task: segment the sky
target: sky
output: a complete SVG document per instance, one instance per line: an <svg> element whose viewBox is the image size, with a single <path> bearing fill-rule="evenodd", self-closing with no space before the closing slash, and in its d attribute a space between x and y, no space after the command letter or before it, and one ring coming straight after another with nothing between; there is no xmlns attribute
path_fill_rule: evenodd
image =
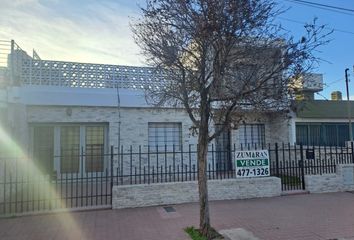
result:
<svg viewBox="0 0 354 240"><path fill-rule="evenodd" d="M129 23L139 17L140 11L139 6L144 6L145 0L14 0L0 0L0 40L7 40L14 39L18 45L29 53L34 49L42 59L125 65L144 66L144 57L141 53L139 47L134 43ZM314 72L322 73L324 77L324 91L316 95L316 99L330 99L330 92L340 90L346 98L344 72L345 68L350 68L350 94L354 100L354 12L345 14L341 11L330 11L296 3L291 0L276 0L283 8L288 10L276 20L294 36L299 38L304 33L303 22L310 22L317 16L319 25L325 24L328 29L335 29L330 37L331 41L327 46L322 46L317 54L324 60ZM354 10L354 0L307 0L312 2L346 8Z"/></svg>

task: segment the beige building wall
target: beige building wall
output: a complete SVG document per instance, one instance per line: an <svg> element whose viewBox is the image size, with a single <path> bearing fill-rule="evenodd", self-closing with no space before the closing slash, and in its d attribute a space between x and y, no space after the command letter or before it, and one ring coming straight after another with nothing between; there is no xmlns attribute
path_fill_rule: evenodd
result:
<svg viewBox="0 0 354 240"><path fill-rule="evenodd" d="M187 146L190 144L197 145L197 137L193 135L190 129L192 124L188 116L183 109L163 109L141 108L121 108L120 131L120 138L121 146L127 149L130 145L148 147L148 122L182 122L182 145ZM76 107L42 106L28 106L27 121L29 124L34 123L107 123L109 127L109 145L113 145L117 149L119 134L119 120L118 109L114 107ZM248 114L244 121L248 124L257 124L262 123L265 127L265 142L272 144L276 142L289 142L289 132L290 126L289 119L283 115L279 114L256 115ZM235 129L231 133L231 143L237 145L238 143ZM210 129L213 130L213 125Z"/></svg>
<svg viewBox="0 0 354 240"><path fill-rule="evenodd" d="M157 171L157 165L165 167L164 164L166 156L163 154L147 154L148 140L148 122L178 122L182 123L182 144L186 154L167 154L168 161L168 165L172 164L172 158L174 167L181 170L186 170L190 163L196 167L196 153L197 137L193 135L190 129L192 125L188 115L181 109L163 109L141 108L121 108L120 129L120 143L123 148L123 152L127 154L122 158L118 159L117 155L114 155L114 166L116 170L118 168L125 173L139 171L139 167L130 169L130 165L145 167L147 171ZM108 127L108 146L114 146L114 153L118 153L119 125L118 109L115 107L93 107L33 106L28 106L27 111L27 120L29 124L52 123L56 123L60 124L67 123L105 123ZM263 123L265 127L265 139L266 143L285 142L289 142L288 120L282 116L266 115L260 116L249 114L246 119L247 124ZM231 149L235 143L236 149L239 149L237 140L236 131L232 129L231 134ZM208 154L210 162L216 160L216 155ZM192 145L193 154L188 154L188 145ZM130 145L134 154L130 157ZM140 145L142 154L138 155ZM214 140L211 144L215 144ZM105 161L109 162L109 158ZM211 130L214 130L212 125Z"/></svg>

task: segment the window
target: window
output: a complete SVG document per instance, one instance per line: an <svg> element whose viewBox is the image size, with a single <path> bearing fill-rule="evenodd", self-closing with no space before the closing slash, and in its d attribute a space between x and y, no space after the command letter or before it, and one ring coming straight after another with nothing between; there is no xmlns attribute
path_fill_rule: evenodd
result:
<svg viewBox="0 0 354 240"><path fill-rule="evenodd" d="M53 170L54 143L54 128L51 126L36 126L33 130L33 160L36 164L37 167L42 173L47 174L51 174Z"/></svg>
<svg viewBox="0 0 354 240"><path fill-rule="evenodd" d="M229 130L226 130L222 132L215 138L215 148L216 164L217 170L228 170L232 167L231 163L231 159L230 132ZM223 125L215 125L215 130L218 131L222 126Z"/></svg>
<svg viewBox="0 0 354 240"><path fill-rule="evenodd" d="M64 124L60 125L52 124L44 124L42 125L36 125L32 127L33 145L32 151L34 160L38 163L38 167L44 172L49 174L56 170L57 173L73 175L71 174L85 173L104 172L104 155L107 145L106 139L107 133L107 126L103 124ZM85 153L81 156L82 151Z"/></svg>
<svg viewBox="0 0 354 240"><path fill-rule="evenodd" d="M337 126L338 134L337 132L338 144L340 146L345 146L345 142L350 140L349 131L349 125L347 124L339 124ZM352 126L353 136L354 134L354 123Z"/></svg>
<svg viewBox="0 0 354 240"><path fill-rule="evenodd" d="M340 133L340 128L337 129L338 126L334 124L325 124L324 126L323 124L324 131L320 134L317 136L321 137L325 132L325 136L322 136L322 139L325 139L326 145L333 146L337 145L337 133ZM348 127L346 127L346 131L339 135L346 136L347 133L348 135ZM316 145L323 145L323 142L321 141L316 142L319 143ZM346 138L349 139L349 138L350 137Z"/></svg>
<svg viewBox="0 0 354 240"><path fill-rule="evenodd" d="M179 151L181 149L182 133L182 124L180 123L148 123L148 143L152 151L156 150L156 145L161 151L165 150L165 145L168 151L173 150L173 146L176 151Z"/></svg>
<svg viewBox="0 0 354 240"><path fill-rule="evenodd" d="M242 144L243 146L248 145L252 145L263 146L265 143L265 129L264 124L244 124L239 126L239 127L236 131L236 136L239 144Z"/></svg>
<svg viewBox="0 0 354 240"><path fill-rule="evenodd" d="M309 141L311 144L318 145L322 145L322 143L321 141L323 132L321 128L321 125L312 125L310 126L309 127Z"/></svg>
<svg viewBox="0 0 354 240"><path fill-rule="evenodd" d="M317 123L296 123L296 140L298 144L311 145L316 145L337 146L345 146L345 142L349 140L349 129L348 124L344 123Z"/></svg>
<svg viewBox="0 0 354 240"><path fill-rule="evenodd" d="M86 168L86 172L103 172L104 164L103 165L104 147L104 127L102 126L87 126L86 129L86 154L85 152L86 158L85 157L86 162L85 166Z"/></svg>
<svg viewBox="0 0 354 240"><path fill-rule="evenodd" d="M296 125L296 139L297 143L300 143L307 144L308 130L308 126L306 125Z"/></svg>
<svg viewBox="0 0 354 240"><path fill-rule="evenodd" d="M78 126L62 126L60 129L60 157L61 155L60 167L61 173L78 173L79 171L80 153L80 127Z"/></svg>

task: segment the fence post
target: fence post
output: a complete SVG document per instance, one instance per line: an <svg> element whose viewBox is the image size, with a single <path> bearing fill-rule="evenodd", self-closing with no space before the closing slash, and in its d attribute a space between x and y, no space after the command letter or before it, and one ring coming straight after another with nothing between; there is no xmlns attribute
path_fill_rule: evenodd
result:
<svg viewBox="0 0 354 240"><path fill-rule="evenodd" d="M15 80L15 76L14 78L15 72L15 65L14 67L15 63L14 59L15 57L15 41L13 40L11 40L11 67L10 66L11 73L10 71L11 77L10 75L11 84L13 87ZM20 55L16 56L16 58L20 57L18 56Z"/></svg>
<svg viewBox="0 0 354 240"><path fill-rule="evenodd" d="M351 153L352 159L352 163L354 163L354 141L351 141Z"/></svg>
<svg viewBox="0 0 354 240"><path fill-rule="evenodd" d="M132 164L132 160L133 152L132 154L133 150L132 145L130 145L130 184L132 184L132 179L133 175L132 168L133 168Z"/></svg>
<svg viewBox="0 0 354 240"><path fill-rule="evenodd" d="M304 169L304 161L303 146L301 142L300 147L301 159L299 165L300 163L301 171L301 177L302 185L302 189L305 190L305 184Z"/></svg>
<svg viewBox="0 0 354 240"><path fill-rule="evenodd" d="M278 143L275 143L275 150L276 164L276 176L279 177L279 162L278 147Z"/></svg>
<svg viewBox="0 0 354 240"><path fill-rule="evenodd" d="M112 144L111 146L110 161L110 179L111 191L110 189L111 194L112 195L113 183L113 169L114 153L114 148ZM111 203L112 205L112 197L111 195Z"/></svg>

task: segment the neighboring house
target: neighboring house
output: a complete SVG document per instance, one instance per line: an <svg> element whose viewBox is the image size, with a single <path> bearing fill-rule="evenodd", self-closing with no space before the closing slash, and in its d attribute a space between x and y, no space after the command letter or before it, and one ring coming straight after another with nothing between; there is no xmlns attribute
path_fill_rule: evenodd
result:
<svg viewBox="0 0 354 240"><path fill-rule="evenodd" d="M332 92L331 96L331 100L315 100L314 95L323 90L322 80L316 80L316 78L323 78L319 75L309 74L306 81L300 80L298 84L294 83L295 87L301 91L296 92L295 100L292 107L292 119L291 124L293 136L292 142L295 142L299 144L319 146L346 146L346 142L350 140L349 131L349 113L351 118L353 121L354 111L354 101L343 101L342 98L341 92L337 91ZM352 130L354 135L354 126L352 122Z"/></svg>
<svg viewBox="0 0 354 240"><path fill-rule="evenodd" d="M295 111L296 113L295 123L296 131L296 142L305 144L306 145L312 145L319 146L317 145L334 146L345 146L347 141L349 141L348 107L348 103L340 98L337 100L306 100L297 102ZM350 101L351 113L354 113L354 101ZM352 122L352 130L354 136L354 125Z"/></svg>
<svg viewBox="0 0 354 240"><path fill-rule="evenodd" d="M44 171L54 171L58 174L75 173L87 174L104 171L108 167L105 155L109 153L112 145L115 153L123 147L123 152L133 146L135 153L140 145L144 151L178 151L191 145L196 145L197 139L190 131L192 125L187 114L182 109L165 107L160 109L147 104L144 93L145 88L163 87L166 76L162 73L157 73L153 68L57 61L41 60L36 53L32 58L12 41L12 48L9 60L5 82L0 89L2 124L5 129L29 155L39 162ZM259 148L267 144L295 142L301 140L304 144L311 143L311 137L314 133L312 125L307 124L315 119L306 104L302 110L298 110L288 116L276 112L258 113L247 113L245 122L236 129L223 133L213 142L216 151L223 151L225 154L217 154L215 161L224 164L232 159L228 153L231 148L257 144ZM318 86L322 86L322 77L316 74L303 89L312 92L318 91ZM325 122L332 117L324 115L317 122ZM82 153L86 155L84 161L78 156ZM314 106L323 102L315 100ZM342 144L342 140L337 139L336 144ZM341 120L345 123L344 116L340 115Z"/></svg>

